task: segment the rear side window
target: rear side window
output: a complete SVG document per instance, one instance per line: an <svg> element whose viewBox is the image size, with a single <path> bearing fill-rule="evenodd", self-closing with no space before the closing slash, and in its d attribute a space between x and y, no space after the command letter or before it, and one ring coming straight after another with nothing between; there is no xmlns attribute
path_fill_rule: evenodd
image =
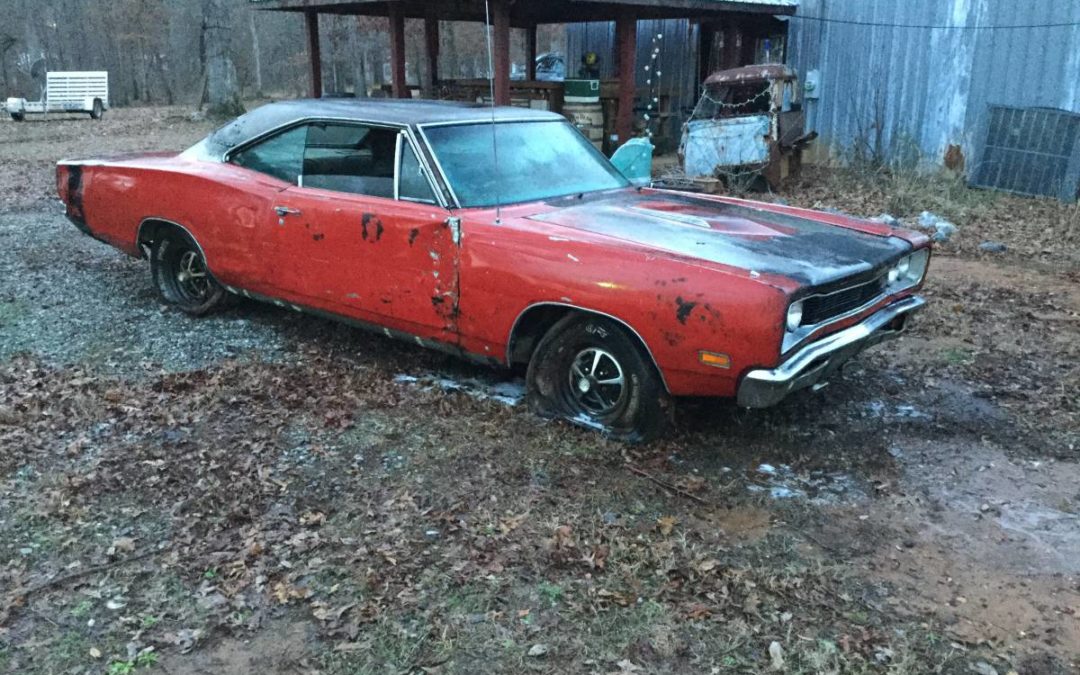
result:
<svg viewBox="0 0 1080 675"><path fill-rule="evenodd" d="M230 161L237 165L278 178L294 185L298 184L303 167L304 149L307 136L307 126L292 129L233 154Z"/></svg>
<svg viewBox="0 0 1080 675"><path fill-rule="evenodd" d="M366 126L317 123L310 125L303 160L303 186L356 194L394 199L394 181L396 150L398 132L393 129Z"/></svg>
<svg viewBox="0 0 1080 675"><path fill-rule="evenodd" d="M229 159L234 164L278 178L296 186L391 199L395 199L395 174L398 169L398 137L402 140L400 163L400 198L409 201L437 204L429 179L407 138L396 129L356 124L312 123L291 129L235 153Z"/></svg>

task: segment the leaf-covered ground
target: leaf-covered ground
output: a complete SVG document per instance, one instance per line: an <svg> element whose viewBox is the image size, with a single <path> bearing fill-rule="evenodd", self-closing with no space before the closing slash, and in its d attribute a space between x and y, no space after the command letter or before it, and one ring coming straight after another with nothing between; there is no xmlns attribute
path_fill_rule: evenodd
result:
<svg viewBox="0 0 1080 675"><path fill-rule="evenodd" d="M934 263L930 306L907 338L866 356L831 387L769 411L746 412L724 402L683 401L675 434L661 443L629 450L586 431L538 420L514 402L515 375L487 372L414 347L248 302L206 320L194 321L158 306L143 264L77 234L50 201L43 167L61 156L121 149L180 149L207 129L167 110L116 111L99 128L81 120L0 124L4 162L28 162L29 180L3 176L0 254L0 673L462 673L519 671L605 673L1071 673L1080 661L1080 402L1080 303L1075 252L1066 241L1032 244L1036 217L1067 224L1071 211L1051 202L949 192L945 210L961 230ZM850 177L819 172L783 198L871 215L889 209L890 192L853 188ZM994 228L1011 252L993 258L978 252L989 212L1002 223L1007 210L1027 214L1023 229ZM979 222L962 209L977 203Z"/></svg>

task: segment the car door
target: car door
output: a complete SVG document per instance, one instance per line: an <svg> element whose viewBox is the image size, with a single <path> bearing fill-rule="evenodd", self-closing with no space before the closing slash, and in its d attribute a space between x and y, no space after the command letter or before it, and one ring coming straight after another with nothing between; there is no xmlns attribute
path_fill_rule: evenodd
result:
<svg viewBox="0 0 1080 675"><path fill-rule="evenodd" d="M450 214L441 204L406 130L381 125L321 122L308 124L302 171L294 186L278 194L274 209L273 250L268 259L281 290L304 304L421 337L456 343L458 245L449 220Z"/></svg>

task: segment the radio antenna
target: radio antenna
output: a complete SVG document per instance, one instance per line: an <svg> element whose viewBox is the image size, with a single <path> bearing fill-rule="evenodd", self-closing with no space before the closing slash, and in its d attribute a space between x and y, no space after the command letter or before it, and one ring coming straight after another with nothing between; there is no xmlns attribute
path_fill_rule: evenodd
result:
<svg viewBox="0 0 1080 675"><path fill-rule="evenodd" d="M485 12L486 42L488 61L489 84L491 103L491 119L492 141L495 181L496 215L496 224L501 224L501 191L498 153L494 67L493 45L490 0L485 0Z"/></svg>

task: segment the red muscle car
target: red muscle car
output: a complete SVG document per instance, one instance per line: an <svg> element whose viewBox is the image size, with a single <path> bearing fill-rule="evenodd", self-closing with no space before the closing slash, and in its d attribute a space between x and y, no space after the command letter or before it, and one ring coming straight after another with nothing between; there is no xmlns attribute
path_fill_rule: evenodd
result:
<svg viewBox="0 0 1080 675"><path fill-rule="evenodd" d="M771 406L792 392L824 382L841 364L867 347L898 334L924 301L917 295L929 266L929 240L922 235L840 215L741 200L635 188L563 117L546 112L442 103L381 100L310 100L268 104L226 125L186 152L60 162L57 185L69 218L82 232L150 262L152 277L163 301L195 316L210 312L229 292L344 321L494 365L527 369L530 407L542 414L602 429L629 442L656 437L666 426L674 396L734 397L749 408Z"/></svg>

